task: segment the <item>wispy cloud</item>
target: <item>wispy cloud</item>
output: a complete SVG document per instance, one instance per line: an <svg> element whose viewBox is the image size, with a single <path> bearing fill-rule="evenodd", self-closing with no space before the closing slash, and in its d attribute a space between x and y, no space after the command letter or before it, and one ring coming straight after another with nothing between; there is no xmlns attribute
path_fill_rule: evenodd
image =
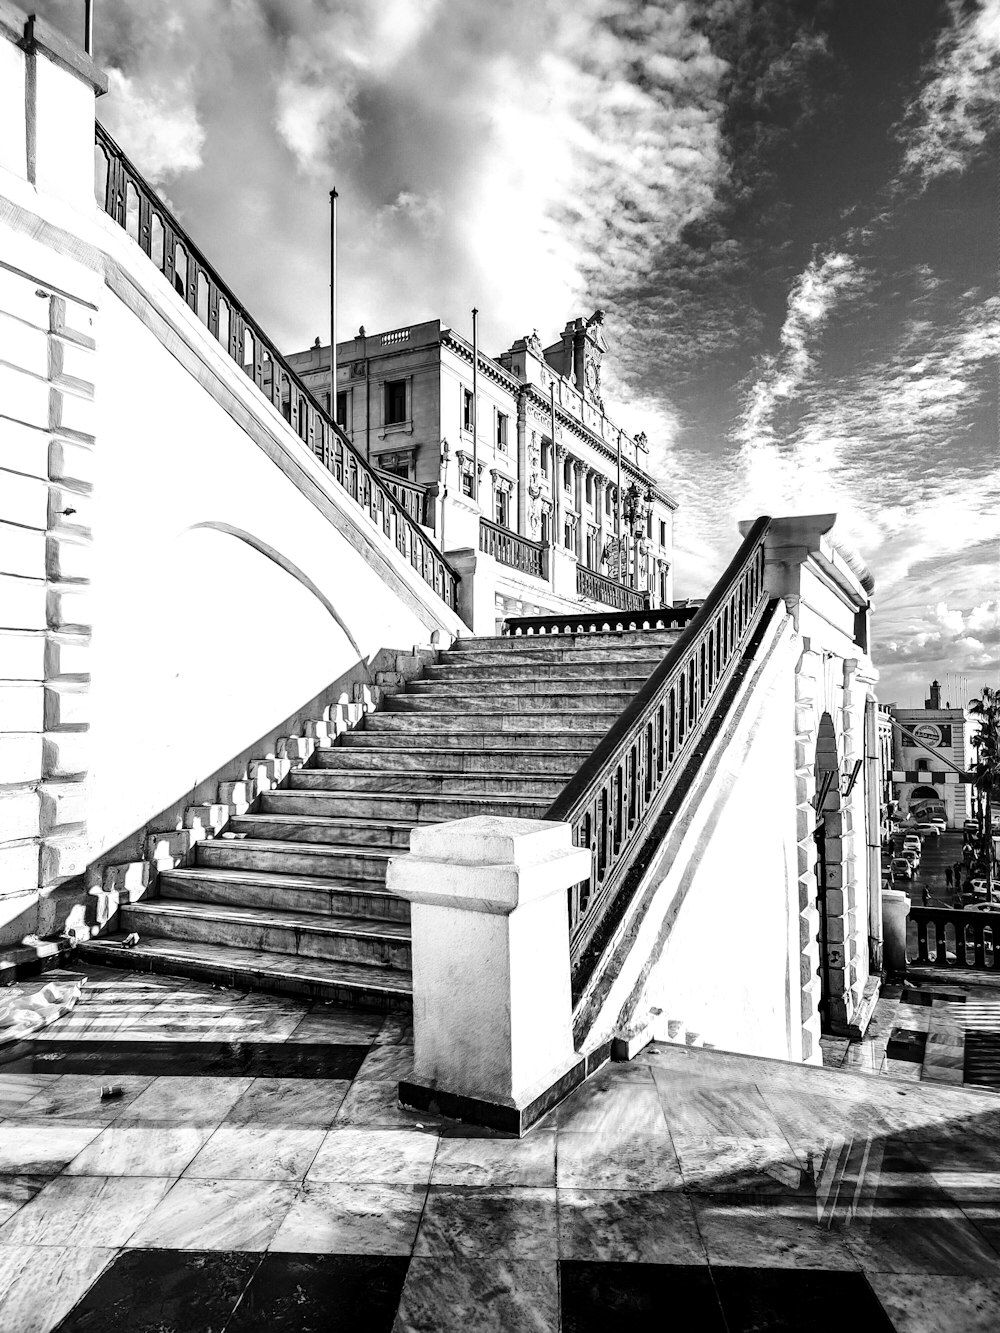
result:
<svg viewBox="0 0 1000 1333"><path fill-rule="evenodd" d="M929 75L901 121L898 133L904 147L903 170L925 184L939 176L962 171L986 141L988 134L997 130L1000 111L1000 0L947 0L949 23L941 30L929 68Z"/></svg>

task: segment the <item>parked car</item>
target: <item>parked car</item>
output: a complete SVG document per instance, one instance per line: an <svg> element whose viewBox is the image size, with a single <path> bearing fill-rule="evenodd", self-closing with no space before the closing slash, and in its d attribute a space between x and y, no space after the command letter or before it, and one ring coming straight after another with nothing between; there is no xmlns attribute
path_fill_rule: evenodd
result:
<svg viewBox="0 0 1000 1333"><path fill-rule="evenodd" d="M984 895L988 893L988 882L985 877L975 876L969 882L972 893L979 895Z"/></svg>
<svg viewBox="0 0 1000 1333"><path fill-rule="evenodd" d="M919 867L921 860L920 853L914 849L910 848L904 848L901 854L902 859L906 860L914 871Z"/></svg>
<svg viewBox="0 0 1000 1333"><path fill-rule="evenodd" d="M1000 903L974 903L967 905L965 910L992 913L1000 912Z"/></svg>
<svg viewBox="0 0 1000 1333"><path fill-rule="evenodd" d="M894 878L909 880L913 879L913 869L910 861L902 857L897 857L892 860L890 864L890 872Z"/></svg>
<svg viewBox="0 0 1000 1333"><path fill-rule="evenodd" d="M931 815L926 818L925 822L935 825L941 834L947 831L947 820L942 816Z"/></svg>
<svg viewBox="0 0 1000 1333"><path fill-rule="evenodd" d="M923 821L914 825L914 832L921 837L930 837L939 838L941 833L940 829L935 822L927 821Z"/></svg>
<svg viewBox="0 0 1000 1333"><path fill-rule="evenodd" d="M979 829L978 821L974 819L966 819L963 824L963 832L970 832L977 833Z"/></svg>

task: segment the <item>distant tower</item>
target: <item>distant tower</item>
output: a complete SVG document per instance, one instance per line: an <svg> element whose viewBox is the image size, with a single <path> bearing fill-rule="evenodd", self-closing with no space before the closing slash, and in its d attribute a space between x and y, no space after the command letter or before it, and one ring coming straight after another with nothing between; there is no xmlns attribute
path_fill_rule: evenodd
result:
<svg viewBox="0 0 1000 1333"><path fill-rule="evenodd" d="M938 710L941 708L941 690L940 683L935 679L930 686L930 696L925 700L924 708Z"/></svg>

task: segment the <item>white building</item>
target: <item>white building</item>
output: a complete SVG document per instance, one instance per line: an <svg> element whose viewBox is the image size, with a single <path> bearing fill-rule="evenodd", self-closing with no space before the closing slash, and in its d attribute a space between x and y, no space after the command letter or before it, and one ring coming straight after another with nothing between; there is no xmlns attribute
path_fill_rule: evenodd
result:
<svg viewBox="0 0 1000 1333"><path fill-rule="evenodd" d="M646 436L631 436L607 416L601 394L601 363L606 350L601 310L569 322L556 342L544 348L536 332L519 340L499 356L474 355L471 340L434 320L337 343L337 419L355 446L380 471L447 552L473 551L498 561L497 608L502 611L567 610L579 605L662 606L672 601L673 498L658 486L646 466ZM314 347L287 359L314 395L330 404L330 347Z"/></svg>

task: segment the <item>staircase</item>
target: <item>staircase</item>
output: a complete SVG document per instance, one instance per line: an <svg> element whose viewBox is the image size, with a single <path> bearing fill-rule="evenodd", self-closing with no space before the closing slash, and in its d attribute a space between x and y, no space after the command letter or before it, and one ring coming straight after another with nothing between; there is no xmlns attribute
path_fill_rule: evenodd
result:
<svg viewBox="0 0 1000 1333"><path fill-rule="evenodd" d="M307 766L292 771L281 787L260 795L246 813L232 817L218 836L195 845L192 864L159 873L155 896L121 905L119 930L81 946L80 955L95 962L195 977L227 985L388 1009L409 1007L411 995L409 905L384 888L387 859L407 852L413 826L485 814L539 819L678 637L679 629L459 640L417 679L331 748L316 750ZM134 932L140 943L129 949L122 942Z"/></svg>

